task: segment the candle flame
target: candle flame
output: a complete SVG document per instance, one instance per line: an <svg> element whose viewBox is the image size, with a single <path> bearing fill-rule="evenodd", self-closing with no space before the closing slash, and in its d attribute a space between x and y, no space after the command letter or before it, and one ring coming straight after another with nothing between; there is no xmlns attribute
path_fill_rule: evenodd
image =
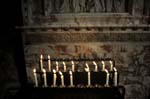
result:
<svg viewBox="0 0 150 99"><path fill-rule="evenodd" d="M43 55L41 53L40 59L42 60L43 59Z"/></svg>
<svg viewBox="0 0 150 99"><path fill-rule="evenodd" d="M113 62L111 61L109 61L110 65L113 65Z"/></svg>
<svg viewBox="0 0 150 99"><path fill-rule="evenodd" d="M65 62L63 60L63 65L66 66Z"/></svg>
<svg viewBox="0 0 150 99"><path fill-rule="evenodd" d="M89 68L88 64L86 62L86 67Z"/></svg>
<svg viewBox="0 0 150 99"><path fill-rule="evenodd" d="M60 70L59 73L62 77L63 75L61 71Z"/></svg>
<svg viewBox="0 0 150 99"><path fill-rule="evenodd" d="M89 72L89 68L85 68L85 71L88 72Z"/></svg>
<svg viewBox="0 0 150 99"><path fill-rule="evenodd" d="M50 60L50 55L48 55L48 59Z"/></svg>
<svg viewBox="0 0 150 99"><path fill-rule="evenodd" d="M69 74L72 75L72 71L70 69Z"/></svg>
<svg viewBox="0 0 150 99"><path fill-rule="evenodd" d="M117 71L117 69L115 67L113 68L116 73Z"/></svg>
<svg viewBox="0 0 150 99"><path fill-rule="evenodd" d="M97 64L94 60L93 63L93 64L97 66Z"/></svg>
<svg viewBox="0 0 150 99"><path fill-rule="evenodd" d="M58 66L58 61L56 61L56 65Z"/></svg>
<svg viewBox="0 0 150 99"><path fill-rule="evenodd" d="M74 65L74 61L71 61L72 65Z"/></svg>
<svg viewBox="0 0 150 99"><path fill-rule="evenodd" d="M44 68L43 70L44 74L46 71Z"/></svg>
<svg viewBox="0 0 150 99"><path fill-rule="evenodd" d="M56 71L57 70L53 69L53 73L56 73Z"/></svg>
<svg viewBox="0 0 150 99"><path fill-rule="evenodd" d="M105 71L108 75L109 73L107 69L106 68Z"/></svg>
<svg viewBox="0 0 150 99"><path fill-rule="evenodd" d="M103 61L101 61L102 65L105 65L105 62Z"/></svg>
<svg viewBox="0 0 150 99"><path fill-rule="evenodd" d="M33 70L34 74L36 71L35 67Z"/></svg>

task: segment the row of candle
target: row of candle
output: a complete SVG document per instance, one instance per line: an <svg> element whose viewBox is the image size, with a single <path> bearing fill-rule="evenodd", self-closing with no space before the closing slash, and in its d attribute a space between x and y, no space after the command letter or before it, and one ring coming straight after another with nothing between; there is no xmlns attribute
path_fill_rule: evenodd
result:
<svg viewBox="0 0 150 99"><path fill-rule="evenodd" d="M86 66L85 71L86 71L88 75L87 74L88 80L88 84L86 85L91 86L91 75L89 66L86 62ZM57 77L56 72L57 72L54 68L53 70L53 87L56 87L56 81ZM113 68L114 72L114 86L117 86L117 77L118 73L117 75L117 70L114 66ZM49 86L47 84L46 70L45 69L41 70L43 71L44 84L44 88L45 87ZM106 69L103 70L106 72L106 82L105 86L109 86L109 77L110 75L108 70ZM38 82L37 78L36 69L33 69L33 72L35 80L35 86L38 87ZM64 77L62 72L60 71L58 71L60 75L61 81L61 86L65 86L64 81ZM70 86L73 87L74 86L73 81L73 77L71 69L69 72L70 76Z"/></svg>
<svg viewBox="0 0 150 99"><path fill-rule="evenodd" d="M52 69L51 66L51 62L50 55L48 55L48 69L50 73ZM42 71L43 69L43 55L41 55L40 58L40 67ZM98 70L98 66L96 62L94 60L93 63L95 67L94 71L97 72ZM71 69L73 73L75 70L75 66L74 61L71 61L72 66ZM110 64L110 71L113 71L113 61L110 60L109 62ZM63 62L63 69L65 73L67 69L67 68L66 64L63 60L62 64ZM106 70L105 69L105 62L103 61L101 61L102 65L102 71ZM56 63L56 71L59 71L59 64L57 60Z"/></svg>

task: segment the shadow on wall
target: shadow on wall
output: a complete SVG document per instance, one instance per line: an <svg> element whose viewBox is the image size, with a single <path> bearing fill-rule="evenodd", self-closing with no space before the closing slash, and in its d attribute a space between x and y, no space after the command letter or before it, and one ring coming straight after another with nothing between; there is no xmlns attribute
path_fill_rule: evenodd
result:
<svg viewBox="0 0 150 99"><path fill-rule="evenodd" d="M13 49L7 48L1 48L0 51L0 99L2 99L7 97L12 94L9 93L9 92L11 88L17 88L19 85L18 77L17 73L17 69L15 65L14 57L12 56L14 56L14 52Z"/></svg>

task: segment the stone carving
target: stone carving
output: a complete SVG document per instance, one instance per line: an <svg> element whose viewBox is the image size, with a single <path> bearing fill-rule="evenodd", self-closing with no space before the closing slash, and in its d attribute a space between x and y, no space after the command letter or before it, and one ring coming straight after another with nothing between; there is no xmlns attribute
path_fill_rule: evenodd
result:
<svg viewBox="0 0 150 99"><path fill-rule="evenodd" d="M120 12L124 11L125 7L125 0L46 0L47 3L44 4L46 4L45 6L47 10L47 13L74 13L89 12Z"/></svg>

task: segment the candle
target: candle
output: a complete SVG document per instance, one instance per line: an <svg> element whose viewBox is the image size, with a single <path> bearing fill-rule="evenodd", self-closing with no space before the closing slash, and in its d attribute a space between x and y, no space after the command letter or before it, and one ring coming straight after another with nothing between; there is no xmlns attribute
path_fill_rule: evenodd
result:
<svg viewBox="0 0 150 99"><path fill-rule="evenodd" d="M104 85L109 86L109 73L107 69L105 69L106 75L107 73L106 78L106 84Z"/></svg>
<svg viewBox="0 0 150 99"><path fill-rule="evenodd" d="M111 61L109 61L110 65L110 71L113 71L113 62Z"/></svg>
<svg viewBox="0 0 150 99"><path fill-rule="evenodd" d="M50 73L51 71L51 64L50 55L48 55L48 67Z"/></svg>
<svg viewBox="0 0 150 99"><path fill-rule="evenodd" d="M61 71L59 71L59 73L61 77L61 86L64 86L64 77Z"/></svg>
<svg viewBox="0 0 150 99"><path fill-rule="evenodd" d="M72 62L72 71L73 73L75 69L74 65L74 62L72 60L71 64Z"/></svg>
<svg viewBox="0 0 150 99"><path fill-rule="evenodd" d="M56 60L56 71L58 72L59 71L58 62Z"/></svg>
<svg viewBox="0 0 150 99"><path fill-rule="evenodd" d="M36 69L33 69L33 71L35 82L35 87L38 87L38 82L37 78Z"/></svg>
<svg viewBox="0 0 150 99"><path fill-rule="evenodd" d="M44 68L43 70L44 82L44 87L47 87L47 81L46 74L46 70Z"/></svg>
<svg viewBox="0 0 150 99"><path fill-rule="evenodd" d="M114 86L117 86L117 70L114 66Z"/></svg>
<svg viewBox="0 0 150 99"><path fill-rule="evenodd" d="M93 63L95 66L95 70L93 71L97 72L98 71L98 67L95 61L93 61Z"/></svg>
<svg viewBox="0 0 150 99"><path fill-rule="evenodd" d="M64 68L64 72L66 72L66 66L65 62L63 62Z"/></svg>
<svg viewBox="0 0 150 99"><path fill-rule="evenodd" d="M90 69L89 68L89 66L86 62L86 68Z"/></svg>
<svg viewBox="0 0 150 99"><path fill-rule="evenodd" d="M40 58L40 62L41 70L43 70L43 55L41 54Z"/></svg>
<svg viewBox="0 0 150 99"><path fill-rule="evenodd" d="M73 78L72 71L69 71L70 77L70 86L73 86Z"/></svg>
<svg viewBox="0 0 150 99"><path fill-rule="evenodd" d="M53 85L55 88L56 84L56 80L57 78L56 71L57 70L53 69Z"/></svg>
<svg viewBox="0 0 150 99"><path fill-rule="evenodd" d="M102 71L106 70L105 69L105 62L104 61L100 62L102 63Z"/></svg>
<svg viewBox="0 0 150 99"><path fill-rule="evenodd" d="M86 62L86 66L85 71L88 72L88 86L92 85L91 84L91 79L89 67L87 63Z"/></svg>

